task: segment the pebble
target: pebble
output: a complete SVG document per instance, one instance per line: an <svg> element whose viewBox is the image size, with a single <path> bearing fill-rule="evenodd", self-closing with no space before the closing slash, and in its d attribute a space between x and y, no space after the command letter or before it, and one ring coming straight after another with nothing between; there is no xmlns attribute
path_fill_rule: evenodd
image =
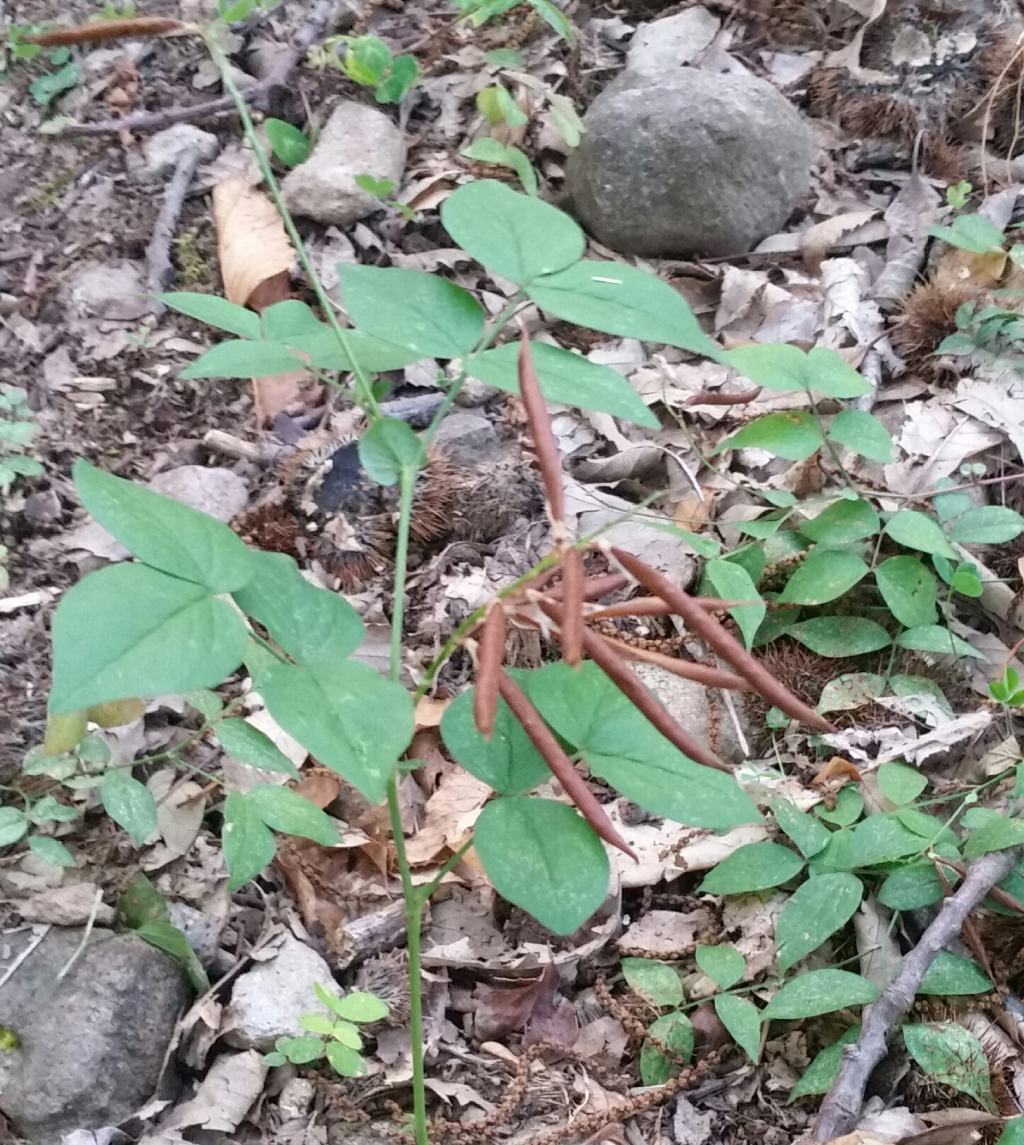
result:
<svg viewBox="0 0 1024 1145"><path fill-rule="evenodd" d="M583 118L587 130L567 166L567 183L578 217L598 240L619 252L649 257L722 256L748 252L764 237L780 229L808 192L815 149L813 130L771 83L752 76L717 74L688 66L661 78L627 70L596 98Z"/></svg>
<svg viewBox="0 0 1024 1145"><path fill-rule="evenodd" d="M318 983L333 990L333 977L330 967L322 957L288 932L274 958L256 964L236 980L222 1026L225 1041L238 1048L271 1051L278 1037L304 1033L298 1018L303 1014L328 1012L314 994L314 985Z"/></svg>
<svg viewBox="0 0 1024 1145"><path fill-rule="evenodd" d="M173 172L183 152L194 147L198 149L202 161L209 161L215 157L219 149L219 142L216 136L191 124L179 123L147 137L143 145L143 156L145 163L145 173L152 178L163 178Z"/></svg>
<svg viewBox="0 0 1024 1145"><path fill-rule="evenodd" d="M400 186L405 162L405 143L403 134L384 112L355 101L344 101L335 108L321 133L309 158L290 172L282 183L286 204L292 213L343 228L382 208L380 200L364 191L356 183L356 176L365 175Z"/></svg>

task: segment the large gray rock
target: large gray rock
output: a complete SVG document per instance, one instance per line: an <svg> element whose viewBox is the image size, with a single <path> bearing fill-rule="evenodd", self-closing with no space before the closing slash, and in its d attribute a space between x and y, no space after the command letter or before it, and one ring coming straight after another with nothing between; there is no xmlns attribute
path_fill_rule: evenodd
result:
<svg viewBox="0 0 1024 1145"><path fill-rule="evenodd" d="M691 67L658 80L643 73L625 72L594 101L584 117L587 130L567 166L568 185L578 216L597 239L618 251L652 257L742 254L782 226L809 189L815 142L810 127L771 84L755 77L716 74Z"/></svg>
<svg viewBox="0 0 1024 1145"><path fill-rule="evenodd" d="M40 1145L54 1145L66 1131L116 1125L151 1097L161 1078L165 1055L178 1016L191 997L178 966L168 956L138 938L96 928L64 979L56 978L72 958L82 939L81 928L52 929L0 989L0 1021L15 1031L20 1048L0 1054L0 1107L24 1137Z"/></svg>
<svg viewBox="0 0 1024 1145"><path fill-rule="evenodd" d="M376 109L355 101L346 101L336 107L322 131L309 158L290 172L282 184L287 207L295 214L312 218L323 223L344 227L381 208L381 201L362 190L354 180L361 174L400 185L405 163L405 144L403 134L387 115Z"/></svg>
<svg viewBox="0 0 1024 1145"><path fill-rule="evenodd" d="M736 728L723 702L718 698L718 726L716 744L712 745L711 701L708 690L702 684L676 675L656 665L642 662L633 662L631 668L681 726L685 729L701 744L712 749L723 761L738 763L746 758L736 732ZM741 696L734 701L738 720L745 736L749 739L749 732L743 712Z"/></svg>

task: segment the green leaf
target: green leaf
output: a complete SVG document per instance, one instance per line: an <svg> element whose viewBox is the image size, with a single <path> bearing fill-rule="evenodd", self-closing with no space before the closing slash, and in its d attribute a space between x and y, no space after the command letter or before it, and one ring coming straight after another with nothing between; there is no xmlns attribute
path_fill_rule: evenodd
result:
<svg viewBox="0 0 1024 1145"><path fill-rule="evenodd" d="M876 582L883 599L894 617L907 628L934 623L938 615L936 606L937 590L935 577L919 558L911 556L895 556L884 561L875 571Z"/></svg>
<svg viewBox="0 0 1024 1145"><path fill-rule="evenodd" d="M756 1063L760 1054L761 1031L761 1015L756 1006L746 998L726 994L715 996L714 1003L716 1014L730 1035L751 1060Z"/></svg>
<svg viewBox="0 0 1024 1145"><path fill-rule="evenodd" d="M700 892L715 894L741 894L779 886L794 878L803 868L805 861L791 849L774 842L759 842L743 845L707 873L699 887Z"/></svg>
<svg viewBox="0 0 1024 1145"><path fill-rule="evenodd" d="M425 464L425 454L422 441L405 421L392 418L381 418L372 423L370 427L359 439L358 454L363 467L372 480L383 486L392 486L398 484L403 474L414 474Z"/></svg>
<svg viewBox="0 0 1024 1145"><path fill-rule="evenodd" d="M861 880L849 873L813 875L799 887L783 908L776 927L779 967L783 973L817 948L851 919L859 907L864 889Z"/></svg>
<svg viewBox="0 0 1024 1145"><path fill-rule="evenodd" d="M73 467L75 486L85 506L95 519L140 560L167 574L204 586L214 593L226 593L240 588L248 582L253 572L249 551L237 535L226 525L185 505L128 481L104 472L80 458Z"/></svg>
<svg viewBox="0 0 1024 1145"><path fill-rule="evenodd" d="M391 1010L387 1003L372 993L353 991L345 995L341 1000L336 1012L341 1017L350 1021L360 1023L372 1023L387 1017Z"/></svg>
<svg viewBox="0 0 1024 1145"><path fill-rule="evenodd" d="M822 446L823 440L820 429L810 414L802 409L768 414L753 421L718 445L713 452L718 453L728 449L755 448L792 461L804 460Z"/></svg>
<svg viewBox="0 0 1024 1145"><path fill-rule="evenodd" d="M344 67L347 75L357 83L367 86L376 86L384 79L393 62L392 54L386 43L375 35L362 35L350 39L347 44L344 60Z"/></svg>
<svg viewBox="0 0 1024 1145"><path fill-rule="evenodd" d="M808 866L809 872L813 875L848 872L853 869L852 850L853 832L848 829L842 829L832 833L827 846L810 859Z"/></svg>
<svg viewBox="0 0 1024 1145"><path fill-rule="evenodd" d="M817 710L823 713L857 709L883 694L886 684L884 677L875 673L845 673L830 681L823 687Z"/></svg>
<svg viewBox="0 0 1024 1145"><path fill-rule="evenodd" d="M137 872L119 896L117 904L118 920L130 929L136 929L148 922L169 920L169 910L167 901L153 885L143 872Z"/></svg>
<svg viewBox="0 0 1024 1145"><path fill-rule="evenodd" d="M864 396L872 391L872 385L836 351L825 347L813 347L807 355L807 364L810 388L819 395L840 399L849 399Z"/></svg>
<svg viewBox="0 0 1024 1145"><path fill-rule="evenodd" d="M878 893L878 901L893 910L912 910L931 905L942 900L944 896L944 889L933 864L913 864L897 869L887 876Z"/></svg>
<svg viewBox="0 0 1024 1145"><path fill-rule="evenodd" d="M211 597L202 586L172 577L140 564L123 564L92 572L64 595L52 622L53 654L53 681L49 710L53 713L74 712L105 701L182 692L219 684L239 666L247 638L244 622L227 602Z"/></svg>
<svg viewBox="0 0 1024 1145"><path fill-rule="evenodd" d="M267 735L245 719L231 717L216 724L215 734L226 752L241 762L261 770L286 775L298 779L299 772L292 763Z"/></svg>
<svg viewBox="0 0 1024 1145"><path fill-rule="evenodd" d="M1018 847L1024 844L1024 821L999 815L979 828L971 832L964 847L964 854L967 859L974 859L986 853Z"/></svg>
<svg viewBox="0 0 1024 1145"><path fill-rule="evenodd" d="M605 413L648 428L660 428L659 421L635 391L627 379L611 368L588 360L580 355L546 343L537 342L532 345L532 355L542 394L547 401ZM506 392L519 394L518 367L519 343L511 342L468 358L464 366L471 376Z"/></svg>
<svg viewBox="0 0 1024 1145"><path fill-rule="evenodd" d="M334 1020L324 1014L314 1013L299 1015L299 1024L309 1032L325 1036L331 1036L335 1025Z"/></svg>
<svg viewBox="0 0 1024 1145"><path fill-rule="evenodd" d="M694 1042L694 1032L689 1017L679 1012L674 1012L658 1018L651 1026L649 1033L685 1062L692 1056ZM641 1080L645 1086L663 1085L679 1072L680 1066L668 1058L653 1042L645 1042L641 1049L640 1062Z"/></svg>
<svg viewBox="0 0 1024 1145"><path fill-rule="evenodd" d="M56 867L63 868L73 868L77 865L73 855L63 843L53 837L34 835L28 839L28 847L35 855L44 861Z"/></svg>
<svg viewBox="0 0 1024 1145"><path fill-rule="evenodd" d="M383 678L363 663L344 662L333 666L319 665L312 669L282 664L272 665L260 678L260 691L274 719L320 761L354 785L368 799L378 804L385 798L387 782L394 771L399 756L408 746L414 730L413 706L409 694L399 685Z"/></svg>
<svg viewBox="0 0 1024 1145"><path fill-rule="evenodd" d="M33 80L29 85L29 90L35 102L45 109L54 98L63 92L72 88L78 83L80 75L77 63L72 60L55 72L47 72Z"/></svg>
<svg viewBox="0 0 1024 1145"><path fill-rule="evenodd" d="M931 517L922 512L914 510L901 510L893 515L886 524L884 532L898 543L906 547L931 554L939 554L954 560L960 559L950 545L937 522Z"/></svg>
<svg viewBox="0 0 1024 1145"><path fill-rule="evenodd" d="M829 809L823 805L818 805L815 809L815 813L824 821L842 827L850 826L859 818L864 808L864 798L859 788L851 785L846 785L837 794L834 808ZM850 838L852 844L852 832Z"/></svg>
<svg viewBox="0 0 1024 1145"><path fill-rule="evenodd" d="M542 310L562 320L611 334L675 346L718 361L722 352L716 343L704 333L691 309L681 294L655 275L624 263L583 260L556 273L535 278L527 287L527 293Z"/></svg>
<svg viewBox="0 0 1024 1145"><path fill-rule="evenodd" d="M311 148L309 138L299 129L289 122L276 118L266 118L263 124L274 156L287 167L294 167L305 161L309 156Z"/></svg>
<svg viewBox="0 0 1024 1145"><path fill-rule="evenodd" d="M520 148L503 143L492 137L485 136L477 139L461 150L460 155L475 161L507 166L516 172L525 191L531 196L536 196L539 190L537 176L527 156Z"/></svg>
<svg viewBox="0 0 1024 1145"><path fill-rule="evenodd" d="M920 836L907 829L893 813L870 815L854 829L853 857L856 867L867 867L896 860L922 852L926 846Z"/></svg>
<svg viewBox="0 0 1024 1145"><path fill-rule="evenodd" d="M896 762L886 762L879 767L877 775L880 792L892 803L898 805L911 803L927 788L927 779L918 770Z"/></svg>
<svg viewBox="0 0 1024 1145"><path fill-rule="evenodd" d="M721 830L760 819L755 806L733 777L696 764L670 744L591 661L575 669L563 663L551 664L529 675L527 685L530 699L553 729L580 752L594 775L606 780L629 799L655 814L672 818L681 823Z"/></svg>
<svg viewBox="0 0 1024 1145"><path fill-rule="evenodd" d="M786 1104L790 1104L802 1097L827 1093L831 1088L839 1071L844 1047L856 1041L860 1032L860 1026L854 1026L845 1032L839 1040L818 1053L791 1091Z"/></svg>
<svg viewBox="0 0 1024 1145"><path fill-rule="evenodd" d="M549 0L528 0L529 4L556 33L569 43L573 42L574 36L572 27L562 10Z"/></svg>
<svg viewBox="0 0 1024 1145"><path fill-rule="evenodd" d="M167 920L153 920L144 923L133 929L135 935L155 948L163 951L176 961L184 971L195 993L205 993L211 985L199 959L182 931Z"/></svg>
<svg viewBox="0 0 1024 1145"><path fill-rule="evenodd" d="M35 825L50 822L71 822L78 817L79 811L75 808L59 801L52 795L47 794L33 804L29 812L29 818Z"/></svg>
<svg viewBox="0 0 1024 1145"><path fill-rule="evenodd" d="M621 966L623 975L630 988L657 1007L679 1006L684 1000L683 987L678 973L664 963L649 959L634 957L622 958Z"/></svg>
<svg viewBox="0 0 1024 1145"><path fill-rule="evenodd" d="M993 989L993 983L977 964L973 960L942 950L937 955L926 973L917 993L929 995L954 995L959 996L986 993Z"/></svg>
<svg viewBox="0 0 1024 1145"><path fill-rule="evenodd" d="M984 506L970 509L955 519L950 530L951 539L961 544L999 544L1015 540L1024 530L1024 518L1014 510L999 506Z"/></svg>
<svg viewBox="0 0 1024 1145"><path fill-rule="evenodd" d="M222 844L225 861L229 875L229 890L236 890L261 873L274 858L275 842L272 832L263 822L255 808L243 793L233 792L228 794L224 808L224 824L222 834Z"/></svg>
<svg viewBox="0 0 1024 1145"><path fill-rule="evenodd" d="M753 639L767 612L767 608L747 571L736 563L722 559L708 561L705 567L705 575L716 595L724 599L748 600L756 603L746 606L739 606L729 610L729 614L737 624L748 649L752 646Z"/></svg>
<svg viewBox="0 0 1024 1145"><path fill-rule="evenodd" d="M445 710L440 727L445 746L453 758L473 775L502 794L514 795L526 793L550 775L547 765L503 700L499 699L491 740L485 740L476 729L473 714L473 690L467 690L459 695ZM513 676L521 680L521 674L513 671Z"/></svg>
<svg viewBox="0 0 1024 1145"><path fill-rule="evenodd" d="M860 655L887 647L891 642L890 636L881 625L865 617L845 616L820 616L791 625L785 629L785 633L817 654L826 657L844 657Z"/></svg>
<svg viewBox="0 0 1024 1145"><path fill-rule="evenodd" d="M991 1095L988 1059L979 1040L958 1023L907 1024L902 1027L903 1036L908 1052L926 1074L935 1081L966 1093L991 1112L995 1112L995 1104Z"/></svg>
<svg viewBox="0 0 1024 1145"><path fill-rule="evenodd" d="M965 562L958 565L953 571L952 577L949 583L954 591L973 598L980 598L983 593L983 586L977 566ZM932 558L937 560L942 558Z"/></svg>
<svg viewBox="0 0 1024 1145"><path fill-rule="evenodd" d="M840 549L826 549L816 548L806 558L789 579L778 599L779 603L791 603L803 605L821 605L832 601L843 595L867 575L869 569L865 562L854 553Z"/></svg>
<svg viewBox="0 0 1024 1145"><path fill-rule="evenodd" d="M458 357L473 348L482 338L484 318L482 309L467 291L438 276L404 268L381 268L341 262L338 267L344 305L350 318L361 330L415 351L419 356L446 359Z"/></svg>
<svg viewBox="0 0 1024 1145"><path fill-rule="evenodd" d="M310 365L330 371L352 371L352 355L364 370L371 373L389 371L410 363L420 357L416 350L397 345L360 330L350 328L344 331L345 349L343 349L335 331L323 323L318 323L315 330L283 336L280 343L263 342L270 354L277 355L279 348L287 351L293 364L288 369L294 369L296 360L300 366Z"/></svg>
<svg viewBox="0 0 1024 1145"><path fill-rule="evenodd" d="M608 890L609 862L602 843L591 827L570 807L553 801L520 796L502 796L486 805L475 824L474 844L478 857L499 895L523 909L555 934L573 934L602 904Z"/></svg>
<svg viewBox="0 0 1024 1145"><path fill-rule="evenodd" d="M19 809L11 807L0 807L0 847L6 847L20 840L29 831L29 820L25 813Z"/></svg>
<svg viewBox="0 0 1024 1145"><path fill-rule="evenodd" d="M184 380L215 378L238 379L254 379L273 376L301 369L307 359L299 350L287 345L265 341L228 340L216 344L179 372L178 377Z"/></svg>
<svg viewBox="0 0 1024 1145"><path fill-rule="evenodd" d="M933 699L951 718L954 714L949 702L937 684L932 680L921 676L897 674L891 677L889 681L889 687L894 694L903 698L918 696L924 696Z"/></svg>
<svg viewBox="0 0 1024 1145"><path fill-rule="evenodd" d="M893 443L889 432L879 420L869 413L859 410L846 409L840 412L834 417L828 429L828 437L833 442L838 442L857 454L879 462L887 462L892 460L894 455Z"/></svg>
<svg viewBox="0 0 1024 1145"><path fill-rule="evenodd" d="M342 1044L356 1050L361 1050L363 1046L363 1040L356 1025L346 1020L340 1020L332 1024L332 1037Z"/></svg>
<svg viewBox="0 0 1024 1145"><path fill-rule="evenodd" d="M541 276L558 272L579 261L585 250L585 236L576 222L565 213L533 196L522 194L495 180L481 180L460 186L441 206L441 221L453 240L487 268L521 286Z"/></svg>
<svg viewBox="0 0 1024 1145"><path fill-rule="evenodd" d="M233 596L240 608L266 628L274 642L301 664L312 669L341 665L361 644L366 631L356 610L342 596L314 586L302 576L294 559L283 554L254 552L251 556L254 575L249 584Z"/></svg>
<svg viewBox="0 0 1024 1145"><path fill-rule="evenodd" d="M260 316L253 311L217 295L188 292L174 292L158 295L158 300L171 309L216 328L246 339L259 339L261 335Z"/></svg>
<svg viewBox="0 0 1024 1145"><path fill-rule="evenodd" d="M930 236L937 237L950 244L976 254L984 254L1002 250L1004 239L1003 231L985 216L975 213L970 213L958 216L954 219L951 227L933 225L928 232Z"/></svg>
<svg viewBox="0 0 1024 1145"><path fill-rule="evenodd" d="M900 633L895 642L900 647L908 649L946 655L963 656L978 659L986 659L984 654L974 649L970 644L953 634L942 625L932 624L912 628Z"/></svg>
<svg viewBox="0 0 1024 1145"><path fill-rule="evenodd" d="M324 1044L321 1038L311 1035L279 1038L277 1042L278 1049L286 1055L288 1061L300 1065L316 1061L324 1055Z"/></svg>
<svg viewBox="0 0 1024 1145"><path fill-rule="evenodd" d="M798 527L801 533L816 543L824 545L842 545L873 536L880 530L880 518L870 503L863 499L851 500L844 499L833 503L814 519L801 523Z"/></svg>
<svg viewBox="0 0 1024 1145"><path fill-rule="evenodd" d="M391 71L385 80L377 86L374 95L378 103L399 103L415 85L420 75L418 63L412 55L399 55L393 59Z"/></svg>
<svg viewBox="0 0 1024 1145"><path fill-rule="evenodd" d="M808 382L807 365L807 354L794 345L766 343L739 347L723 352L720 358L724 363L734 368L759 386L781 392L793 392L806 390Z"/></svg>
<svg viewBox="0 0 1024 1145"><path fill-rule="evenodd" d="M327 1058L331 1066L340 1076L351 1077L357 1077L363 1075L366 1071L365 1061L357 1051L338 1042L329 1042L326 1048Z"/></svg>
<svg viewBox="0 0 1024 1145"><path fill-rule="evenodd" d="M153 795L146 786L137 780L126 769L112 768L104 774L100 789L100 794L104 808L111 819L126 830L136 845L142 845L157 829L156 805Z"/></svg>
<svg viewBox="0 0 1024 1145"><path fill-rule="evenodd" d="M788 800L781 798L768 800L768 805L780 829L790 838L805 857L809 858L817 854L828 845L831 834L819 821L799 809Z"/></svg>
<svg viewBox="0 0 1024 1145"><path fill-rule="evenodd" d="M310 839L323 845L330 846L337 844L339 838L335 822L320 808L309 800L286 787L268 784L253 787L244 795L250 807L266 826L278 832Z"/></svg>
<svg viewBox="0 0 1024 1145"><path fill-rule="evenodd" d="M996 1142L996 1145L1024 1145L1024 1117L1014 1117L1007 1121L1000 1136Z"/></svg>
<svg viewBox="0 0 1024 1145"><path fill-rule="evenodd" d="M746 969L746 964L743 955L733 947L728 945L707 946L698 944L696 951L696 960L698 967L724 991L742 979Z"/></svg>
<svg viewBox="0 0 1024 1145"><path fill-rule="evenodd" d="M763 1019L794 1019L821 1015L856 1005L869 1004L877 1000L879 993L876 987L858 974L836 969L825 969L807 972L785 983L763 1012Z"/></svg>

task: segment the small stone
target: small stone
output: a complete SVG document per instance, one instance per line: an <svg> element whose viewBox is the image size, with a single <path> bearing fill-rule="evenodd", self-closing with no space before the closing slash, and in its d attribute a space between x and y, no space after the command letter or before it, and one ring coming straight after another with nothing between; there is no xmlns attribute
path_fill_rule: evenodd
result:
<svg viewBox="0 0 1024 1145"><path fill-rule="evenodd" d="M18 912L26 922L40 922L60 926L79 926L87 923L91 916L101 925L113 924L115 912L112 907L102 902L96 907L98 889L93 883L75 883L42 891L18 903Z"/></svg>
<svg viewBox="0 0 1024 1145"><path fill-rule="evenodd" d="M188 465L165 471L153 477L148 484L150 489L224 522L228 522L240 513L248 504L248 492L244 481L230 469Z"/></svg>
<svg viewBox="0 0 1024 1145"><path fill-rule="evenodd" d="M483 465L493 458L499 447L498 436L492 423L482 415L457 410L444 418L435 436L434 442L446 458L457 464L471 466Z"/></svg>
<svg viewBox="0 0 1024 1145"><path fill-rule="evenodd" d="M626 67L630 73L648 75L660 82L701 55L713 42L722 22L705 8L697 6L643 25L636 32L629 48Z"/></svg>
<svg viewBox="0 0 1024 1145"><path fill-rule="evenodd" d="M767 235L779 229L808 191L815 149L813 132L800 115L770 83L752 76L719 74L685 67L655 83L649 75L626 72L595 99L584 117L586 132L567 164L567 181L577 215L597 239L620 252L651 257L732 255L746 252Z"/></svg>
<svg viewBox="0 0 1024 1145"><path fill-rule="evenodd" d="M328 1012L315 996L314 987L317 983L333 990L333 976L326 960L288 932L273 959L259 963L237 979L223 1025L225 1041L238 1048L271 1051L278 1037L299 1035L304 1032L298 1018L303 1014Z"/></svg>
<svg viewBox="0 0 1024 1145"><path fill-rule="evenodd" d="M146 175L156 178L163 178L174 170L183 152L194 147L198 149L201 159L205 161L213 160L219 149L219 142L216 136L191 124L179 123L148 137L143 145Z"/></svg>
<svg viewBox="0 0 1024 1145"><path fill-rule="evenodd" d="M474 408L484 404L501 393L499 389L472 377L466 377L460 387L456 400L456 405L467 408Z"/></svg>
<svg viewBox="0 0 1024 1145"><path fill-rule="evenodd" d="M53 1145L66 1132L118 1124L151 1097L160 1079L173 1080L173 1065L164 1059L177 1019L191 996L177 964L168 956L135 936L94 929L64 978L56 978L74 957L83 937L82 929L52 929L0 989L0 1016L19 1038L18 1049L0 1054L0 1110L9 1117L21 1135L37 1145Z"/></svg>
<svg viewBox="0 0 1024 1145"><path fill-rule="evenodd" d="M135 321L149 312L149 302L141 264L127 261L109 263L89 262L65 284L61 291L61 299L73 317L84 317L123 321Z"/></svg>
<svg viewBox="0 0 1024 1145"><path fill-rule="evenodd" d="M204 966L208 967L216 961L220 947L220 939L224 926L224 919L203 912L182 902L168 902L169 922L183 933L189 945Z"/></svg>
<svg viewBox="0 0 1024 1145"><path fill-rule="evenodd" d="M355 101L345 101L335 108L321 133L309 158L289 173L282 184L286 203L293 213L340 227L347 226L381 208L380 200L364 191L355 182L356 176L367 175L380 180L388 180L398 187L404 170L405 143L403 134L384 112Z"/></svg>
<svg viewBox="0 0 1024 1145"><path fill-rule="evenodd" d="M710 713L711 701L709 691L704 685L676 675L656 665L635 661L631 666L636 674L665 707L671 716L699 742L712 750L725 762L741 762L745 757L732 719L721 699L717 700L719 713L717 743L713 746L710 741L711 718ZM740 723L744 726L742 700L736 700L735 705Z"/></svg>

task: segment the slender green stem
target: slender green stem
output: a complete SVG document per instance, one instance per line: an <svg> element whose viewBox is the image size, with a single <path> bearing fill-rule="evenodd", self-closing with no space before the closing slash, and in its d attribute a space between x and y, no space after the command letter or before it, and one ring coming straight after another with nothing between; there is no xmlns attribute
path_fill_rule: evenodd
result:
<svg viewBox="0 0 1024 1145"><path fill-rule="evenodd" d="M417 893L420 895L422 903L426 904L440 886L446 875L452 871L463 859L473 845L473 838L471 837L457 849L440 869L431 881L418 889Z"/></svg>
<svg viewBox="0 0 1024 1145"><path fill-rule="evenodd" d="M346 331L339 323L332 300L328 296L314 267L287 207L268 158L257 133L247 103L233 80L228 62L216 39L216 31L207 31L205 41L212 60L217 66L224 89L233 101L247 139L253 151L265 183L309 283L356 379L360 402L372 418L380 417L379 407L368 375L356 358Z"/></svg>
<svg viewBox="0 0 1024 1145"><path fill-rule="evenodd" d="M397 682L401 672L404 617L404 602L412 508L417 474L415 470L403 468L400 477L399 519L396 546L394 592L391 625L391 678Z"/></svg>
<svg viewBox="0 0 1024 1145"><path fill-rule="evenodd" d="M856 483L844 465L834 443L829 436L815 399L813 395L809 393L811 414L818 428L828 452L848 488L860 498L864 498L864 493Z"/></svg>
<svg viewBox="0 0 1024 1145"><path fill-rule="evenodd" d="M421 945L422 911L426 896L413 885L406 849L399 802L397 781L394 776L388 781L387 796L391 827L402 885L407 927L408 976L410 1000L410 1033L413 1080L413 1132L416 1145L429 1145L426 1113L423 1009L420 949Z"/></svg>

